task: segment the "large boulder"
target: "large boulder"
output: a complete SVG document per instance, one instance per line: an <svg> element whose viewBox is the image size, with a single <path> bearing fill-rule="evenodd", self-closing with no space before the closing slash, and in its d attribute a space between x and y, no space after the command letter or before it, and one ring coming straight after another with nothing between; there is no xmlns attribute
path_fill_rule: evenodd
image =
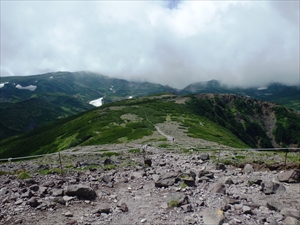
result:
<svg viewBox="0 0 300 225"><path fill-rule="evenodd" d="M295 182L298 183L300 182L300 170L298 169L296 170L291 170L283 172L278 174L277 177L280 182L295 183Z"/></svg>
<svg viewBox="0 0 300 225"><path fill-rule="evenodd" d="M281 193L285 192L286 189L285 188L282 184L274 183L271 181L266 181L261 184L262 189L262 193L263 192L268 195L269 194Z"/></svg>
<svg viewBox="0 0 300 225"><path fill-rule="evenodd" d="M85 199L95 199L97 197L96 193L91 187L84 185L70 185L66 187L64 191L65 195L72 196L77 196L78 198Z"/></svg>
<svg viewBox="0 0 300 225"><path fill-rule="evenodd" d="M172 172L170 173L166 173L160 176L158 180L155 183L155 187L168 187L174 184L178 176L178 173L176 172Z"/></svg>

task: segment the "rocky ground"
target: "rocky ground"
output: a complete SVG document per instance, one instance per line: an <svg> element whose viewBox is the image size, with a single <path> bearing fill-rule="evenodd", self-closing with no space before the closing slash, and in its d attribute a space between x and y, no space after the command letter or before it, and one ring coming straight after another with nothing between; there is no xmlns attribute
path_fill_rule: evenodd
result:
<svg viewBox="0 0 300 225"><path fill-rule="evenodd" d="M49 156L27 161L0 163L0 224L120 224L205 224L209 225L220 224L249 224L292 225L300 224L300 170L295 168L284 170L275 170L271 171L267 168L246 164L240 168L216 163L212 158L215 153L211 152L191 152L187 154L163 150L152 146L146 148L146 155L133 151L127 154L107 154L103 157L103 149L97 146L67 151L62 155L63 174L60 173L60 164L57 155ZM232 153L221 151L224 155ZM137 150L142 145L135 145ZM114 146L113 148L117 149L121 146Z"/></svg>

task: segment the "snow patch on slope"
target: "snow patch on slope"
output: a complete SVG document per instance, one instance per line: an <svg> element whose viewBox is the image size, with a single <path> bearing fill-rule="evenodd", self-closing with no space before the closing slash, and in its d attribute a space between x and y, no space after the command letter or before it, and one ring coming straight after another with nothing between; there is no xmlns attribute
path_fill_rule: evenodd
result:
<svg viewBox="0 0 300 225"><path fill-rule="evenodd" d="M19 84L17 84L16 87L18 89L24 89L28 90L33 91L38 87L34 85L31 85L23 87Z"/></svg>
<svg viewBox="0 0 300 225"><path fill-rule="evenodd" d="M103 103L102 104L103 97L101 97L101 98L90 101L89 104L94 105L96 107L98 107L102 105Z"/></svg>
<svg viewBox="0 0 300 225"><path fill-rule="evenodd" d="M0 88L4 87L6 83L7 84L10 82L3 82L5 83L0 83Z"/></svg>

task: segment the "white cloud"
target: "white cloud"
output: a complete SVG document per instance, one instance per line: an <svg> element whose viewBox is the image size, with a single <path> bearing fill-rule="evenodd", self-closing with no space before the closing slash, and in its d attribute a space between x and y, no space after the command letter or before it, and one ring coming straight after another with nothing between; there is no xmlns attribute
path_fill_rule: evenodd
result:
<svg viewBox="0 0 300 225"><path fill-rule="evenodd" d="M18 75L35 74L60 70L75 71L89 70L116 77L154 82L181 88L193 82L217 79L227 84L252 85L265 85L269 82L282 82L290 84L299 84L299 2L245 1L225 1L221 2L211 1L189 1L171 2L175 7L171 7L164 1L61 1L3 1L1 5L1 75Z"/></svg>

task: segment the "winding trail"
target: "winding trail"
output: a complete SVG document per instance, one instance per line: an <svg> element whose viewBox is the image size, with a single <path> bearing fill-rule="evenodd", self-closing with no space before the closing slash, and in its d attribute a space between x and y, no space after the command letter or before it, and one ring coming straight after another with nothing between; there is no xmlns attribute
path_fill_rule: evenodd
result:
<svg viewBox="0 0 300 225"><path fill-rule="evenodd" d="M155 126L156 130L162 135L166 137L169 141L173 141L173 137L166 134L162 132L158 126Z"/></svg>

